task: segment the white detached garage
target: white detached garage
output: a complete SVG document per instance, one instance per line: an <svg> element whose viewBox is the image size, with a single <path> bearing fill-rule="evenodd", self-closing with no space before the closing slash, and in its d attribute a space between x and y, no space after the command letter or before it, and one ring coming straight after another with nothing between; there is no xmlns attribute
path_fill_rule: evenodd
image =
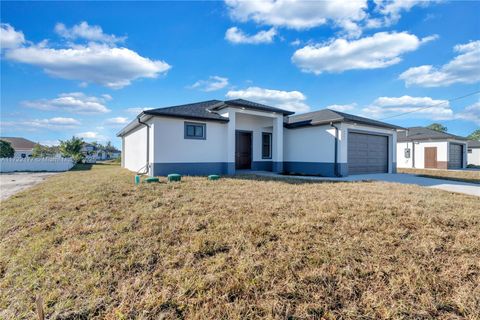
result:
<svg viewBox="0 0 480 320"><path fill-rule="evenodd" d="M396 173L396 153L397 131L402 128L382 122L327 109L298 115L285 110L241 99L227 101L213 100L145 111L118 133L122 140L122 166L130 170L155 176L176 173L187 175L234 174L242 170L257 170L326 176L345 176L351 174L380 173Z"/></svg>

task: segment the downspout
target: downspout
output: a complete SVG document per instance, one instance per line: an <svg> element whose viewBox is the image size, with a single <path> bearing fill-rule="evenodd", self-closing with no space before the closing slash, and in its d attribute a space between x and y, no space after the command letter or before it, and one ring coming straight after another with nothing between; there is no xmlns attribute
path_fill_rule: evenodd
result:
<svg viewBox="0 0 480 320"><path fill-rule="evenodd" d="M139 171L138 173L148 174L149 170L149 139L150 127L147 123L140 121L141 113L137 118L138 123L143 125L146 126L147 130L146 153L146 164L144 168L146 169L146 172L141 172Z"/></svg>
<svg viewBox="0 0 480 320"><path fill-rule="evenodd" d="M332 123L334 122L330 122L330 126L334 128L335 130L335 138L334 149L334 174L337 178L338 177L340 176L338 170L338 131L339 129Z"/></svg>

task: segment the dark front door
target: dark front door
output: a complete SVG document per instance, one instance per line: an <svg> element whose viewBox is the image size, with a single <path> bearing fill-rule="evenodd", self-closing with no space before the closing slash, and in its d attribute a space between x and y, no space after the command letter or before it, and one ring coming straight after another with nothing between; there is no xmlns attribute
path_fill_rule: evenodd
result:
<svg viewBox="0 0 480 320"><path fill-rule="evenodd" d="M437 168L437 147L425 147L424 150L424 167L427 168Z"/></svg>
<svg viewBox="0 0 480 320"><path fill-rule="evenodd" d="M252 132L247 132L237 131L236 134L236 169L251 169L252 155Z"/></svg>

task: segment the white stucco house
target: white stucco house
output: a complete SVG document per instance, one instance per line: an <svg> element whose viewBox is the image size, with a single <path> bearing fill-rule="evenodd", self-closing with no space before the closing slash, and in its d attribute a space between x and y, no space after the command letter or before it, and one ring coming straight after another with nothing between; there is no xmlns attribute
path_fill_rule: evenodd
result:
<svg viewBox="0 0 480 320"><path fill-rule="evenodd" d="M480 141L476 141L470 140L472 141L468 141L467 161L467 164L470 165L480 166Z"/></svg>
<svg viewBox="0 0 480 320"><path fill-rule="evenodd" d="M3 140L9 142L14 150L15 150L14 157L15 158L27 158L32 157L33 151L33 149L37 143L21 137L0 137L0 140Z"/></svg>
<svg viewBox="0 0 480 320"><path fill-rule="evenodd" d="M467 163L467 139L462 137L443 132L440 132L422 127L411 127L406 131L402 131L398 133L397 154L397 165L399 168L440 169L461 169L466 167Z"/></svg>
<svg viewBox="0 0 480 320"><path fill-rule="evenodd" d="M346 176L350 174L373 173L396 173L396 154L397 132L401 128L390 124L327 109L298 115L285 110L241 99L224 101L214 100L143 111L116 135L122 138L122 166L132 171L156 176L177 173L187 175L234 174L240 170L257 170L327 176Z"/></svg>

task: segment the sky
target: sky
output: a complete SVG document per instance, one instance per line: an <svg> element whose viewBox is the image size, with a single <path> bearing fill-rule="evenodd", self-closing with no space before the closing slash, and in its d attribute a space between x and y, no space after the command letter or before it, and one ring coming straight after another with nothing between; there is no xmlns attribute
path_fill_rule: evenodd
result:
<svg viewBox="0 0 480 320"><path fill-rule="evenodd" d="M321 1L246 1L228 0L224 2L1 2L0 59L1 88L0 135L24 137L49 146L76 135L87 141L110 142L119 147L121 143L115 134L142 110L214 99L222 100L242 98L301 113L328 108L384 121L405 127L442 123L452 133L465 136L480 127L480 94L471 94L480 90L480 1Z"/></svg>

